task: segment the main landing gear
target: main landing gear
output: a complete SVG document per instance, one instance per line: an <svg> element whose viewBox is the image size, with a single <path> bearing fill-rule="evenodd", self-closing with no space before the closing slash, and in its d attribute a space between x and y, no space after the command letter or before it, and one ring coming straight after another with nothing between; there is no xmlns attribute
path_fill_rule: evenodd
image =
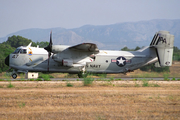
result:
<svg viewBox="0 0 180 120"><path fill-rule="evenodd" d="M85 66L79 68L80 70L79 74L78 72L78 77L81 78L86 78L88 74L87 74L85 70Z"/></svg>

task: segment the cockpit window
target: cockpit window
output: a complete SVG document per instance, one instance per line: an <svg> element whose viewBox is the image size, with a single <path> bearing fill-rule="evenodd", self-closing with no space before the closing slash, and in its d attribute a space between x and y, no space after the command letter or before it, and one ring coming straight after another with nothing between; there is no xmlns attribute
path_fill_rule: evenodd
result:
<svg viewBox="0 0 180 120"><path fill-rule="evenodd" d="M20 53L18 52L22 49L16 49L14 52L14 54Z"/></svg>
<svg viewBox="0 0 180 120"><path fill-rule="evenodd" d="M25 49L16 49L14 53L14 54L18 54L18 53L22 54L26 54L27 52L27 50Z"/></svg>
<svg viewBox="0 0 180 120"><path fill-rule="evenodd" d="M25 49L21 49L20 53L22 54L26 54L27 52L27 50Z"/></svg>

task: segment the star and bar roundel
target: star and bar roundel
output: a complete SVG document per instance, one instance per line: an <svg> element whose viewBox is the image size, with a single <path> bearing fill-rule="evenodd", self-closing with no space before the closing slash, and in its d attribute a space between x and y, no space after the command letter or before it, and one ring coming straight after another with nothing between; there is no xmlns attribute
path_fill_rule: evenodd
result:
<svg viewBox="0 0 180 120"><path fill-rule="evenodd" d="M112 63L116 63L119 67L122 67L129 63L131 63L131 60L127 60L125 57L121 56L115 59L111 59L111 60Z"/></svg>

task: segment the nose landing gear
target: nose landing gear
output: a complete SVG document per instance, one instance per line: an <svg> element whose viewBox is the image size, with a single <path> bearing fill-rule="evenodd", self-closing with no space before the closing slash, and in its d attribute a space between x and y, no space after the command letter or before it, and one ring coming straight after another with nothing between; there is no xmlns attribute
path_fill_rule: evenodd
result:
<svg viewBox="0 0 180 120"><path fill-rule="evenodd" d="M17 78L17 74L15 73L13 73L12 76L13 79L16 79Z"/></svg>

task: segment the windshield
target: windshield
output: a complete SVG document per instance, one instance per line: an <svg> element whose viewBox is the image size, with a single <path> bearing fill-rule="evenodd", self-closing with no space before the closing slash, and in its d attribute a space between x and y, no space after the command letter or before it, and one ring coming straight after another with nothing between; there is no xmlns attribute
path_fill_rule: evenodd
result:
<svg viewBox="0 0 180 120"><path fill-rule="evenodd" d="M14 52L14 54L20 53L18 52L22 49L16 49Z"/></svg>

